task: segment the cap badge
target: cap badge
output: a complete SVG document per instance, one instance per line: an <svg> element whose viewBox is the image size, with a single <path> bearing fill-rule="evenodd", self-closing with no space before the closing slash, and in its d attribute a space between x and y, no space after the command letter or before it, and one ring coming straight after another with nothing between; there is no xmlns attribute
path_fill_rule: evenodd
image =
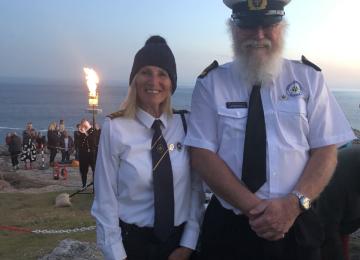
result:
<svg viewBox="0 0 360 260"><path fill-rule="evenodd" d="M266 9L268 2L267 0L248 0L248 6L249 10L254 11L258 10L262 10Z"/></svg>
<svg viewBox="0 0 360 260"><path fill-rule="evenodd" d="M297 81L293 81L292 83L288 85L287 90L287 94L292 97L299 96L303 94L303 92L301 84Z"/></svg>

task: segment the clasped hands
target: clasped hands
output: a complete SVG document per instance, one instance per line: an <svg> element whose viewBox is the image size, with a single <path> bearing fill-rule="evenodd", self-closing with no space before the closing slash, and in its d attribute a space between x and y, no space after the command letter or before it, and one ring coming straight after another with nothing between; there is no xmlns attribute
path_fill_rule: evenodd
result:
<svg viewBox="0 0 360 260"><path fill-rule="evenodd" d="M247 213L247 215L249 218L249 223L253 231L260 237L270 241L275 241L284 238L286 234L289 230L293 224L295 220L300 213L300 209L297 203L297 199L293 195L289 195L284 197L266 200L263 200Z"/></svg>

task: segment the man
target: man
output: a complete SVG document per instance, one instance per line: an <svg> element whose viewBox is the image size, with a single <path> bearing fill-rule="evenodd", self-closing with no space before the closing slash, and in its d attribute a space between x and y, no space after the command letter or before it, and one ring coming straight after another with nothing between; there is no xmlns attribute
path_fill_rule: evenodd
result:
<svg viewBox="0 0 360 260"><path fill-rule="evenodd" d="M62 163L69 163L70 161L70 155L73 151L74 146L74 142L71 136L69 136L67 130L64 130L62 135L60 138L60 145L62 156Z"/></svg>
<svg viewBox="0 0 360 260"><path fill-rule="evenodd" d="M10 134L10 137L8 145L9 146L9 150L11 157L12 165L14 170L18 170L19 168L19 164L18 157L22 150L22 143L20 135L19 137L16 132L14 132Z"/></svg>
<svg viewBox="0 0 360 260"><path fill-rule="evenodd" d="M233 62L220 66L215 63L208 67L199 78L194 89L188 134L185 143L192 147L192 165L214 193L205 215L202 232L201 251L203 259L320 259L319 249L322 239L320 224L310 206L310 202L316 198L328 182L336 165L336 146L355 138L348 123L334 98L325 85L323 77L318 68L305 59L301 62L287 60L282 58L286 23L283 19L284 7L290 0L224 0L225 4L232 9L232 16L229 25L232 33L235 58Z"/></svg>
<svg viewBox="0 0 360 260"><path fill-rule="evenodd" d="M94 175L96 159L97 141L97 135L96 131L86 119L82 119L79 130L80 134L78 138L79 156L79 165L82 181L82 188L86 188L87 183L87 179L88 169L90 165L93 175Z"/></svg>

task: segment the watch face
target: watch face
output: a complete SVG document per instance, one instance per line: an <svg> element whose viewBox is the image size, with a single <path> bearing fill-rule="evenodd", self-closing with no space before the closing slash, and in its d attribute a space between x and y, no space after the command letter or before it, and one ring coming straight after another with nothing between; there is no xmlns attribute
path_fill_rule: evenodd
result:
<svg viewBox="0 0 360 260"><path fill-rule="evenodd" d="M300 198L300 203L304 210L306 210L310 209L311 205L311 202L309 198L303 196L303 197Z"/></svg>

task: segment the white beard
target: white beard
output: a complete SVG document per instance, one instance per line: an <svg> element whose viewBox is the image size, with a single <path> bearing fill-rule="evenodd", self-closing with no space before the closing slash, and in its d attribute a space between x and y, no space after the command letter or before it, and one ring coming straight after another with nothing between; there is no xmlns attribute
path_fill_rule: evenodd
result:
<svg viewBox="0 0 360 260"><path fill-rule="evenodd" d="M233 47L235 55L235 60L239 66L239 72L242 76L246 83L250 85L265 83L270 81L275 78L280 74L283 60L282 57L284 42L283 35L275 47L270 40L266 39L260 41L252 40L247 40L240 43L236 36L233 32ZM266 52L261 55L257 53L257 51ZM257 48L261 48L261 50L257 50Z"/></svg>
<svg viewBox="0 0 360 260"><path fill-rule="evenodd" d="M240 69L239 73L241 73L243 79L250 85L265 83L270 81L275 78L280 74L282 65L282 58L280 53L264 59L260 59L256 57L252 57L255 55L247 55L237 56L236 59L239 65Z"/></svg>

